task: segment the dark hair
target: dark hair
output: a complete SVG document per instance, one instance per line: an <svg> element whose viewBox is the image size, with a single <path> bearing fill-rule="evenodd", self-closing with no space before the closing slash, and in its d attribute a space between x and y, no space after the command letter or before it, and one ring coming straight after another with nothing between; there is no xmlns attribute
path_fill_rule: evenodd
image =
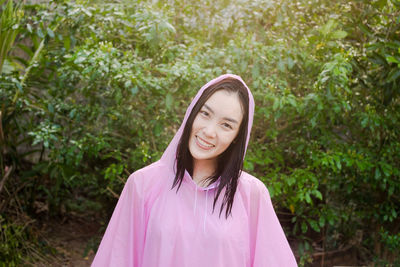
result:
<svg viewBox="0 0 400 267"><path fill-rule="evenodd" d="M207 178L210 184L220 179L217 191L214 198L213 207L214 211L217 200L223 189L226 188L225 194L221 206L219 216L226 207L225 213L226 219L231 213L233 202L239 178L241 174L246 148L246 142L248 133L249 97L247 89L241 81L233 78L226 78L206 88L194 106L187 120L177 148L176 159L176 175L172 187L178 186L177 191L179 190L186 170L193 176L193 159L188 147L188 144L192 128L193 122L198 113L208 99L217 91L222 90L238 94L243 112L243 116L237 136L227 149L222 154L218 156L218 164L217 169L214 174Z"/></svg>

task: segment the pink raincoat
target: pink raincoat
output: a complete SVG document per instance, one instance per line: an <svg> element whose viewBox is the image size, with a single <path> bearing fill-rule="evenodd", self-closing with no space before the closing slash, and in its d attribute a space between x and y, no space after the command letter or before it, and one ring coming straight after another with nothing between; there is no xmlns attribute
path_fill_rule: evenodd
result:
<svg viewBox="0 0 400 267"><path fill-rule="evenodd" d="M243 171L239 179L232 208L232 215L226 219L223 213L219 218L219 208L223 197L218 198L215 213L212 210L214 196L217 186L217 182L206 187L199 187L186 171L180 190L171 189L175 174L173 169L177 147L186 121L192 109L205 89L214 83L228 77L240 80L249 91L249 120L247 142L248 143L253 120L254 108L254 100L250 91L239 76L227 74L210 81L200 89L187 110L182 124L160 160L131 174L123 190L93 262L91 266L171 267L240 267L253 266L288 267L297 266L294 256L273 208L267 188L260 180Z"/></svg>

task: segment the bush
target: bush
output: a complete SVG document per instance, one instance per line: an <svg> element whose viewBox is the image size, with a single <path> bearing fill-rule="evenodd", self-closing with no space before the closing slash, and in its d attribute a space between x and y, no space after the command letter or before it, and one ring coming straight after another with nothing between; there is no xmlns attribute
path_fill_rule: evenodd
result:
<svg viewBox="0 0 400 267"><path fill-rule="evenodd" d="M7 57L10 67L0 78L1 120L1 164L2 178L9 169L9 177L0 193L5 200L0 209L3 218L9 211L14 198L17 194L25 213L37 217L36 201L43 203L47 216L62 216L70 212L105 212L109 216L126 178L133 171L158 159L176 131L187 105L200 86L213 77L228 72L239 73L252 89L256 102L256 111L251 143L244 167L263 180L269 189L279 215L288 219L286 231L290 240L298 243L301 266L312 262L314 250L326 251L349 247L357 249L360 264L374 261L395 264L395 256L400 252L398 242L400 174L399 111L400 54L399 25L399 5L397 1L340 1L335 4L328 0L271 2L260 0L246 3L238 1L184 2L171 0L162 2L132 1L90 1L86 3L67 1L23 6L25 16L19 25L16 43ZM18 246L8 246L4 253L18 253Z"/></svg>

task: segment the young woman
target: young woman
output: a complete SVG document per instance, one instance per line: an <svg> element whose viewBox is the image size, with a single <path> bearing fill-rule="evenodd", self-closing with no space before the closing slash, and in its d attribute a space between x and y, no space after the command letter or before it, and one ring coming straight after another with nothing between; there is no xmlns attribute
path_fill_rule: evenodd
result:
<svg viewBox="0 0 400 267"><path fill-rule="evenodd" d="M243 162L252 126L254 110L254 99L249 89L238 75L225 74L209 82L201 88L190 105L180 128L159 161L135 172L130 176L124 188L93 262L91 266L133 266L154 267L158 266L189 267L224 267L269 266L273 267L298 266L273 208L268 191L262 182L242 170Z"/></svg>

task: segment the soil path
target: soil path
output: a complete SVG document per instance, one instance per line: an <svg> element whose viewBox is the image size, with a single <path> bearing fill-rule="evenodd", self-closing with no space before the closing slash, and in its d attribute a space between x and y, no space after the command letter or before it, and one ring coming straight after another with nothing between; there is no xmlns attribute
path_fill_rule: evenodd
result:
<svg viewBox="0 0 400 267"><path fill-rule="evenodd" d="M41 235L48 245L53 248L54 252L42 259L44 260L36 263L32 266L65 266L84 267L89 266L93 260L96 248L102 236L100 233L101 225L95 221L79 218L71 218L64 222L53 221L43 225L43 231Z"/></svg>

